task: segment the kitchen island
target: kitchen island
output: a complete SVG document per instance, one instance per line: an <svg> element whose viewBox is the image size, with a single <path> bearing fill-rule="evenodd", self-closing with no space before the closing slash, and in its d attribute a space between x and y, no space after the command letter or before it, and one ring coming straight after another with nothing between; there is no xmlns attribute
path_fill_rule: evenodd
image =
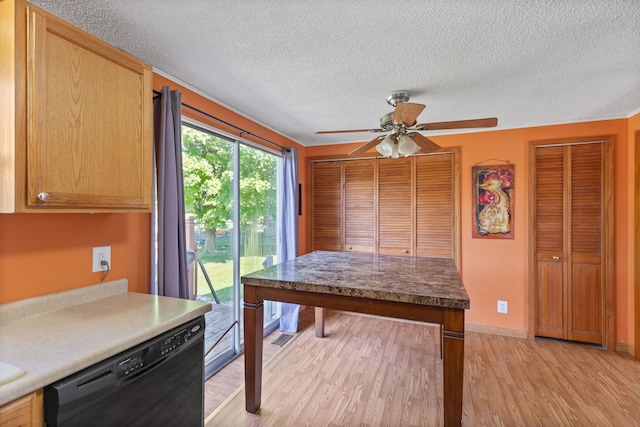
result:
<svg viewBox="0 0 640 427"><path fill-rule="evenodd" d="M261 405L263 301L270 300L433 323L442 325L442 336L444 421L447 426L461 425L462 415L464 344L464 310L470 307L469 298L453 261L449 259L375 255L349 252L333 252L317 251L241 277L244 287L245 384L246 411L256 413Z"/></svg>

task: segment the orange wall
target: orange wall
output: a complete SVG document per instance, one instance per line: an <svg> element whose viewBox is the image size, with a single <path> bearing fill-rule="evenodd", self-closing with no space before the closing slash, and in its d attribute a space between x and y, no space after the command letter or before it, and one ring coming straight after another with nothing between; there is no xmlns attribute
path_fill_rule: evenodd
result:
<svg viewBox="0 0 640 427"><path fill-rule="evenodd" d="M629 343L629 295L631 284L629 275L631 259L628 252L629 242L629 171L628 158L632 155L628 138L628 119L614 120L472 133L429 137L443 147L461 146L461 246L462 276L471 300L471 309L466 312L466 323L524 331L528 330L528 292L527 235L528 141L558 138L614 134L616 138L614 159L615 201L615 295L616 329L615 338L617 342ZM485 164L500 163L488 159L499 159L515 164L515 238L511 240L488 240L471 238L472 205L471 168L479 162ZM312 157L327 155L343 155L353 149L357 144L307 147L306 154ZM509 301L509 314L498 314L496 308L498 299Z"/></svg>
<svg viewBox="0 0 640 427"><path fill-rule="evenodd" d="M0 214L0 303L4 303L99 283L102 273L91 273L92 247L111 245L112 269L106 280L128 278L130 291L149 293L150 286L150 214L139 213L121 214Z"/></svg>

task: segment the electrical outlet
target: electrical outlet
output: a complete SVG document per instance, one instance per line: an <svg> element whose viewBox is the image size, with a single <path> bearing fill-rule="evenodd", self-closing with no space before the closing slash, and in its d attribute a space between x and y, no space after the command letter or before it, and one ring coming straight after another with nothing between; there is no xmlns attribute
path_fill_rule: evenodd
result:
<svg viewBox="0 0 640 427"><path fill-rule="evenodd" d="M92 268L92 272L99 272L108 270L112 268L111 261L111 246L102 246L100 247L93 247ZM105 261L108 263L108 267L105 265L101 265L101 261Z"/></svg>
<svg viewBox="0 0 640 427"><path fill-rule="evenodd" d="M505 301L498 300L497 305L497 312L500 313L507 314L508 312L508 303L509 302Z"/></svg>

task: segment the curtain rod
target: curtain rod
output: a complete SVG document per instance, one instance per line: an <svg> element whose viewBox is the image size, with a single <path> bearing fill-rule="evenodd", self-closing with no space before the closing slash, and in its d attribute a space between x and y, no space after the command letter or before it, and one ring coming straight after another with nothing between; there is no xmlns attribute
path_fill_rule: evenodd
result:
<svg viewBox="0 0 640 427"><path fill-rule="evenodd" d="M199 109L182 102L181 105L196 112L221 123L227 126L234 128L240 132L239 136L242 137L244 134L252 136L270 144L274 145L284 150L290 151L289 148L280 145L255 134L216 117ZM153 93L158 96L162 93L154 89Z"/></svg>

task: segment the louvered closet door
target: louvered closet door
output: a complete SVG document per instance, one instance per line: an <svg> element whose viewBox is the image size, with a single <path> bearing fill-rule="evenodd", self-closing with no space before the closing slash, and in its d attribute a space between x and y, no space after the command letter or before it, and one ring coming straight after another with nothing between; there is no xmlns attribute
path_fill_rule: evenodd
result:
<svg viewBox="0 0 640 427"><path fill-rule="evenodd" d="M570 264L568 274L569 278L568 331L570 340L599 344L603 343L604 285L602 274L602 244L603 212L602 201L603 197L602 166L604 144L585 144L568 146L571 166L570 179L571 183L569 211L570 221Z"/></svg>
<svg viewBox="0 0 640 427"><path fill-rule="evenodd" d="M537 318L536 335L599 344L604 344L605 284L603 273L603 199L604 183L603 176L604 142L535 148L535 204L536 314Z"/></svg>
<svg viewBox="0 0 640 427"><path fill-rule="evenodd" d="M311 215L312 223L311 227L312 231L311 242L312 250L342 251L343 222L342 191L342 162L336 161L334 162L317 162L311 163L312 171L312 211Z"/></svg>
<svg viewBox="0 0 640 427"><path fill-rule="evenodd" d="M375 175L375 160L351 160L344 162L344 216L345 230L344 251L351 251L371 253L375 253L375 200L376 196Z"/></svg>
<svg viewBox="0 0 640 427"><path fill-rule="evenodd" d="M453 202L454 194L454 166L452 153L415 157L416 169L416 256L447 258L454 258L454 241L455 219Z"/></svg>
<svg viewBox="0 0 640 427"><path fill-rule="evenodd" d="M564 338L564 282L563 278L564 226L564 146L540 148L535 150L536 173L535 190L536 275L537 295L537 316L536 335L555 338Z"/></svg>
<svg viewBox="0 0 640 427"><path fill-rule="evenodd" d="M412 172L412 157L392 159L387 158L378 160L378 188L379 192L378 209L378 253L386 255L413 255L413 226L414 216Z"/></svg>

